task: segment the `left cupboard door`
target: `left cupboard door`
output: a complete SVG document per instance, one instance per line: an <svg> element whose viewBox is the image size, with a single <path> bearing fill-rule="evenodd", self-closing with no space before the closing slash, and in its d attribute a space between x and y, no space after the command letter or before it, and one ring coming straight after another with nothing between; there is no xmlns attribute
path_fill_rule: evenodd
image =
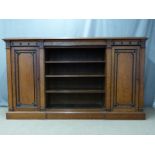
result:
<svg viewBox="0 0 155 155"><path fill-rule="evenodd" d="M13 99L13 109L16 110L27 110L25 111L31 110L29 111L37 110L39 107L39 51L37 47L12 47L11 50L12 58L11 56L12 64L12 73Z"/></svg>

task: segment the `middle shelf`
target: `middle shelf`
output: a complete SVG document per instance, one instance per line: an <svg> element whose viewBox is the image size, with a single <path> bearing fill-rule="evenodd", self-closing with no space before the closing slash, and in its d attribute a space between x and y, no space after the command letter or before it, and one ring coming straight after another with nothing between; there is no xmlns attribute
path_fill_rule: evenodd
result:
<svg viewBox="0 0 155 155"><path fill-rule="evenodd" d="M46 78L46 90L71 90L69 91L73 90L78 91L80 90L84 92L84 91L89 90L98 91L102 90L103 92L105 85L104 87L105 83L105 82L104 78L100 77L96 78L90 77L91 78L77 77L69 77L65 78L59 77L53 77L52 79L50 78Z"/></svg>
<svg viewBox="0 0 155 155"><path fill-rule="evenodd" d="M85 90L71 90L65 89L67 90L46 90L46 93L104 93L104 90L89 90L91 89L87 90L89 89Z"/></svg>
<svg viewBox="0 0 155 155"><path fill-rule="evenodd" d="M52 78L52 74L54 76L59 75L64 76L64 77L68 75L72 76L73 74L73 78L75 76L88 76L89 78L89 74L91 76L101 76L103 77L105 72L104 70L105 68L103 63L91 63L87 64L83 63L78 64L76 63L70 64L72 63L63 63L65 64L59 63L52 63L54 64L48 63L50 64L46 64L45 67L46 68L45 73L46 77L50 77L51 76Z"/></svg>

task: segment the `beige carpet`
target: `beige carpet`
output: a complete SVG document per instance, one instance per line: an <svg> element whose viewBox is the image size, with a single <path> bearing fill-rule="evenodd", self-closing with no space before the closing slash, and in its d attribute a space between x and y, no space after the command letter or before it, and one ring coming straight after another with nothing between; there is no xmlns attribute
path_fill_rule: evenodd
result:
<svg viewBox="0 0 155 155"><path fill-rule="evenodd" d="M137 135L141 134L144 135L148 135L155 134L155 109L150 108L146 108L145 110L146 114L146 120L127 120L129 121L123 120L6 120L5 115L6 111L7 113L7 108L1 107L0 108L0 134L45 134L43 135L52 134L83 134L81 135L90 134L96 134L94 135L103 134L109 135L118 134L130 134Z"/></svg>

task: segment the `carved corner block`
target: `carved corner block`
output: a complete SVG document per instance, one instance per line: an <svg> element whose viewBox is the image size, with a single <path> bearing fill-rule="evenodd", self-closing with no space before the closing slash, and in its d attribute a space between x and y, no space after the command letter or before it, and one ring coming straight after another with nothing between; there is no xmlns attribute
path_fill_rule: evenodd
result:
<svg viewBox="0 0 155 155"><path fill-rule="evenodd" d="M140 44L141 48L145 48L145 40L141 40Z"/></svg>
<svg viewBox="0 0 155 155"><path fill-rule="evenodd" d="M6 49L12 48L11 47L11 42L10 41L6 41Z"/></svg>
<svg viewBox="0 0 155 155"><path fill-rule="evenodd" d="M41 49L45 48L44 47L44 42L43 41L39 41L38 43L38 47Z"/></svg>
<svg viewBox="0 0 155 155"><path fill-rule="evenodd" d="M112 40L107 40L107 48L112 48Z"/></svg>

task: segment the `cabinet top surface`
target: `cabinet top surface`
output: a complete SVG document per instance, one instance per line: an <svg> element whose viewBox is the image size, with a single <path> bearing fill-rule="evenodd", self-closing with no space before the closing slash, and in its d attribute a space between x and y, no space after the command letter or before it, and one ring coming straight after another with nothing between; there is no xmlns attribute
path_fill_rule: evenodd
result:
<svg viewBox="0 0 155 155"><path fill-rule="evenodd" d="M31 41L36 40L52 40L50 41L55 40L67 40L65 41L69 40L67 41L72 40L147 40L147 37L94 37L90 38L86 37L81 38L83 37L79 38L5 38L2 40L7 41L19 41L24 40L22 41L27 40L33 40Z"/></svg>

